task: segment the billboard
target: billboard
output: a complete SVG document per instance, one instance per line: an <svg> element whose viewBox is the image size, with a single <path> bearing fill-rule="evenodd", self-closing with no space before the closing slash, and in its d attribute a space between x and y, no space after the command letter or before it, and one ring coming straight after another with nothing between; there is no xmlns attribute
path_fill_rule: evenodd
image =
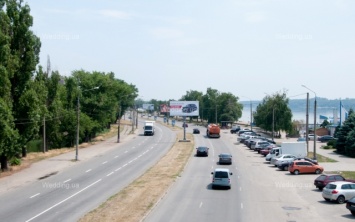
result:
<svg viewBox="0 0 355 222"><path fill-rule="evenodd" d="M143 109L152 111L153 109L154 111L154 104L143 104Z"/></svg>
<svg viewBox="0 0 355 222"><path fill-rule="evenodd" d="M161 104L160 107L160 113L165 113L169 112L169 108L168 105L164 104Z"/></svg>
<svg viewBox="0 0 355 222"><path fill-rule="evenodd" d="M199 116L199 101L170 101L170 115L173 116Z"/></svg>

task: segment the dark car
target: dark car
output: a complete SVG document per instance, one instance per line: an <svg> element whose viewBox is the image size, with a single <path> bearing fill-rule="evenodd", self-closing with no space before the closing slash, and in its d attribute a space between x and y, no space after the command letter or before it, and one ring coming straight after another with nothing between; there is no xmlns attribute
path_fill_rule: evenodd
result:
<svg viewBox="0 0 355 222"><path fill-rule="evenodd" d="M346 206L346 208L350 210L351 214L355 216L355 197L351 198L351 199L347 201Z"/></svg>
<svg viewBox="0 0 355 222"><path fill-rule="evenodd" d="M232 164L232 155L227 153L223 153L219 155L219 164Z"/></svg>
<svg viewBox="0 0 355 222"><path fill-rule="evenodd" d="M241 129L240 126L232 126L231 130L230 131L232 135L234 133L235 134Z"/></svg>
<svg viewBox="0 0 355 222"><path fill-rule="evenodd" d="M182 112L185 113L189 113L193 112L197 110L197 108L196 104L187 104L186 106L182 108Z"/></svg>
<svg viewBox="0 0 355 222"><path fill-rule="evenodd" d="M342 181L355 182L355 180L353 180L345 179L343 176L339 175L325 175L323 174L319 176L314 180L314 185L320 190L322 190L328 183L338 181Z"/></svg>
<svg viewBox="0 0 355 222"><path fill-rule="evenodd" d="M331 140L335 140L337 139L332 136L328 135L323 135L325 136L318 137L318 140L321 142L327 142Z"/></svg>
<svg viewBox="0 0 355 222"><path fill-rule="evenodd" d="M193 134L200 134L200 130L196 128L194 129L193 130Z"/></svg>
<svg viewBox="0 0 355 222"><path fill-rule="evenodd" d="M196 156L208 156L208 152L209 148L208 147L204 147L200 146L202 147L197 147L196 150Z"/></svg>

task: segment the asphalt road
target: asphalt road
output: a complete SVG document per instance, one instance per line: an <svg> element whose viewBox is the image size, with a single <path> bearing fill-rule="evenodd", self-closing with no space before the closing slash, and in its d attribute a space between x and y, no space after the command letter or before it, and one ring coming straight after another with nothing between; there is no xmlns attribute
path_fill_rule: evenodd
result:
<svg viewBox="0 0 355 222"><path fill-rule="evenodd" d="M141 175L161 158L169 149L175 141L176 134L161 125L156 125L156 134L153 136L143 136L143 130L139 124L140 134L132 140L111 151L82 162L61 172L54 173L48 177L37 181L27 186L12 190L0 196L0 221L76 221L82 216L99 205L111 196L119 191Z"/></svg>
<svg viewBox="0 0 355 222"><path fill-rule="evenodd" d="M265 161L263 157L242 144L236 144L237 136L231 134L226 130L222 131L221 139L210 139L205 137L205 129L201 127L201 134L195 135L196 146L205 145L211 149L208 157L198 157L192 156L182 175L172 187L167 194L152 210L143 220L147 222L164 221L211 221L282 221L286 222L295 221L347 221L355 219L346 208L344 204L329 203L324 201L320 193L312 183L317 176L313 174L303 175L292 175L286 171L281 171ZM231 190L225 189L211 190L211 171L217 167L228 167L233 173ZM218 153L227 152L233 154L233 165L217 165L218 159ZM188 131L192 131L193 126L189 127Z"/></svg>

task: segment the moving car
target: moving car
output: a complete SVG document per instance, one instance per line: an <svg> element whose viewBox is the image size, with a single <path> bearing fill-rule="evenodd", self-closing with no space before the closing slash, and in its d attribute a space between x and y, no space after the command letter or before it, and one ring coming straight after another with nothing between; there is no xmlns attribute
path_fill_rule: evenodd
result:
<svg viewBox="0 0 355 222"><path fill-rule="evenodd" d="M325 169L321 166L310 162L305 160L296 160L292 162L289 167L289 173L297 175L303 173L312 173L319 174L323 172L324 170Z"/></svg>
<svg viewBox="0 0 355 222"><path fill-rule="evenodd" d="M351 198L351 199L347 201L346 206L347 209L349 209L353 216L354 215L355 217L355 197Z"/></svg>
<svg viewBox="0 0 355 222"><path fill-rule="evenodd" d="M232 126L231 130L230 131L232 135L234 133L235 134L241 129L239 125L235 125L237 126Z"/></svg>
<svg viewBox="0 0 355 222"><path fill-rule="evenodd" d="M226 187L230 189L231 187L231 181L230 177L232 174L233 173L228 170L230 169L222 168L217 168L214 170L215 171L210 173L214 176L212 176L212 189L213 189L218 186L219 187Z"/></svg>
<svg viewBox="0 0 355 222"><path fill-rule="evenodd" d="M196 128L193 129L193 134L200 134L200 130Z"/></svg>
<svg viewBox="0 0 355 222"><path fill-rule="evenodd" d="M355 183L355 180L346 179L341 175L325 175L323 174L319 176L314 180L314 185L320 190L322 190L328 183L338 181L342 181L351 182Z"/></svg>
<svg viewBox="0 0 355 222"><path fill-rule="evenodd" d="M322 192L322 197L327 201L335 201L339 203L340 204L345 203L345 201L349 200L354 197L355 197L355 183L343 181L337 181L335 182L331 182L327 184L324 188Z"/></svg>
<svg viewBox="0 0 355 222"><path fill-rule="evenodd" d="M232 155L228 153L223 153L219 154L219 162L217 163L222 164L232 164Z"/></svg>
<svg viewBox="0 0 355 222"><path fill-rule="evenodd" d="M201 147L197 147L196 150L196 156L208 156L208 152L209 148L208 147L200 146Z"/></svg>

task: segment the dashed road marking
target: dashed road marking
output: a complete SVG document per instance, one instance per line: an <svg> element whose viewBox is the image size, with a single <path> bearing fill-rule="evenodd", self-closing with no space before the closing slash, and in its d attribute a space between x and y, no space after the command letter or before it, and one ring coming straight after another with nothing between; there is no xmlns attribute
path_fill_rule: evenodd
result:
<svg viewBox="0 0 355 222"><path fill-rule="evenodd" d="M64 183L71 181L71 179L69 179L63 182Z"/></svg>
<svg viewBox="0 0 355 222"><path fill-rule="evenodd" d="M106 161L101 164L105 164L109 161Z"/></svg>
<svg viewBox="0 0 355 222"><path fill-rule="evenodd" d="M115 172L112 172L108 174L105 176L109 176L113 174Z"/></svg>
<svg viewBox="0 0 355 222"><path fill-rule="evenodd" d="M41 194L39 193L36 194L30 197L31 198L33 198Z"/></svg>
<svg viewBox="0 0 355 222"><path fill-rule="evenodd" d="M86 173L91 171L93 169L90 169L86 171Z"/></svg>

